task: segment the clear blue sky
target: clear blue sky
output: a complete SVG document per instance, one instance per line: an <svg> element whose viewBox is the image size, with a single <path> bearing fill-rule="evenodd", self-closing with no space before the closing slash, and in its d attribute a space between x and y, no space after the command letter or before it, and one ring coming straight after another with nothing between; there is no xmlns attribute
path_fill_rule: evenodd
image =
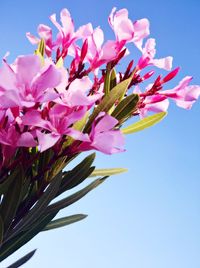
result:
<svg viewBox="0 0 200 268"><path fill-rule="evenodd" d="M51 268L111 268L200 268L200 137L200 101L193 106L192 111L186 111L171 105L168 117L160 124L143 132L127 137L126 142L127 153L110 157L99 154L96 163L98 167L128 167L129 173L111 178L103 185L91 193L75 205L64 211L60 215L67 215L75 213L84 213L90 215L86 220L64 228L39 235L0 266L4 267L30 250L38 248L35 256L23 267L32 268L46 267ZM137 19L147 17L151 23L151 36L157 39L158 56L174 55L174 67L181 66L182 70L177 80L188 74L194 76L194 84L200 84L200 39L199 35L200 23L199 15L200 5L199 0L181 1L138 0L110 1L103 0L97 1L86 0L82 1L52 0L33 1L15 0L0 1L0 57L4 55L6 51L11 51L10 59L14 59L18 54L25 54L32 53L33 48L25 38L25 32L29 31L35 34L38 23L45 23L51 25L48 18L54 12L59 15L60 10L65 7L69 9L74 19L76 27L91 21L94 26L101 25L107 36L111 38L111 32L108 28L107 17L113 6L128 8L131 19Z"/></svg>

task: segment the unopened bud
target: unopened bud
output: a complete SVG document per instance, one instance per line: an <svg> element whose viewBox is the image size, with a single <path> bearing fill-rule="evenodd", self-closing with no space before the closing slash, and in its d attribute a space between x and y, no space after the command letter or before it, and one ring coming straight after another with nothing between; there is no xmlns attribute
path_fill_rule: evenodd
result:
<svg viewBox="0 0 200 268"><path fill-rule="evenodd" d="M143 80L149 79L155 72L156 71L151 70L153 71L150 71L143 76L142 79Z"/></svg>
<svg viewBox="0 0 200 268"><path fill-rule="evenodd" d="M82 63L85 58L88 50L88 40L86 39L83 44L81 51L80 59Z"/></svg>
<svg viewBox="0 0 200 268"><path fill-rule="evenodd" d="M143 56L139 59L138 63L137 68L138 66L138 69L142 70L144 68L147 66L148 66L150 59L149 57L143 57Z"/></svg>
<svg viewBox="0 0 200 268"><path fill-rule="evenodd" d="M180 67L178 67L172 71L168 74L162 79L162 83L165 83L171 80L176 76L180 69Z"/></svg>

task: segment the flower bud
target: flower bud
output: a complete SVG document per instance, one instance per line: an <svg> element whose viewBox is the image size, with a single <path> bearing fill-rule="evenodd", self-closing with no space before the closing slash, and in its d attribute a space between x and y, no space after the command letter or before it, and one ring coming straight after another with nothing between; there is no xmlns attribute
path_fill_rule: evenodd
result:
<svg viewBox="0 0 200 268"><path fill-rule="evenodd" d="M176 76L180 69L180 67L178 67L172 71L168 74L162 79L162 83L165 83L171 80Z"/></svg>

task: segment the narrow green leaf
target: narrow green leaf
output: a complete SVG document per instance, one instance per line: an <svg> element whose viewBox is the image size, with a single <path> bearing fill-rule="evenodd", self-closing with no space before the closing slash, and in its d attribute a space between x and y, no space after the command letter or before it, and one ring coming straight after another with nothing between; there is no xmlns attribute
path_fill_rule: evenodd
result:
<svg viewBox="0 0 200 268"><path fill-rule="evenodd" d="M104 84L104 89L105 95L108 95L110 91L110 85L111 71L111 67L110 63L108 63L106 69L105 79Z"/></svg>
<svg viewBox="0 0 200 268"><path fill-rule="evenodd" d="M0 209L0 213L3 221L4 223L4 233L9 228L14 218L18 207L20 202L22 187L24 178L24 174L22 169L20 165L14 172L14 175L13 173L14 178L12 182L9 186L8 190L3 198Z"/></svg>
<svg viewBox="0 0 200 268"><path fill-rule="evenodd" d="M12 238L2 245L0 252L0 262L2 261L13 253L18 249L24 245L34 237L41 231L42 231L49 222L55 217L58 212L59 211L54 211L54 213L51 213L41 217L35 222L31 225L30 224L30 228L24 232L21 232L17 235Z"/></svg>
<svg viewBox="0 0 200 268"><path fill-rule="evenodd" d="M11 175L7 176L5 180L1 183L0 184L0 195L4 194L4 196L7 191L10 185L16 177L16 175L18 171L19 170L15 169L14 172L11 173Z"/></svg>
<svg viewBox="0 0 200 268"><path fill-rule="evenodd" d="M37 55L38 56L40 60L42 65L44 64L44 60L45 48L45 43L44 39L41 39L37 49L35 51L35 55Z"/></svg>
<svg viewBox="0 0 200 268"><path fill-rule="evenodd" d="M125 119L130 116L136 107L139 100L139 96L136 94L131 94L125 98L120 102L112 113L111 115L116 118L116 119L120 121L124 119Z"/></svg>
<svg viewBox="0 0 200 268"><path fill-rule="evenodd" d="M89 177L102 176L107 176L116 175L122 173L127 172L127 169L123 168L110 168L108 169L95 169L91 174Z"/></svg>
<svg viewBox="0 0 200 268"><path fill-rule="evenodd" d="M107 176L100 179L98 179L94 181L87 186L81 190L61 200L54 203L48 207L47 212L48 213L52 213L55 211L61 210L62 209L74 203L80 199L92 190L98 186L103 182L104 182L107 177Z"/></svg>
<svg viewBox="0 0 200 268"><path fill-rule="evenodd" d="M63 156L65 157L61 157L55 161L51 168L50 172L49 170L47 181L49 181L49 182L63 170L66 165L66 162L67 156Z"/></svg>
<svg viewBox="0 0 200 268"><path fill-rule="evenodd" d="M4 231L4 225L1 215L0 218L0 248L3 241Z"/></svg>
<svg viewBox="0 0 200 268"><path fill-rule="evenodd" d="M70 224L80 221L86 218L87 216L88 215L80 214L75 214L77 215L73 215L65 217L58 219L55 220L50 222L44 229L43 231L46 231L58 228L63 227Z"/></svg>
<svg viewBox="0 0 200 268"><path fill-rule="evenodd" d="M63 58L61 56L56 63L56 66L59 68L63 67L64 63Z"/></svg>
<svg viewBox="0 0 200 268"><path fill-rule="evenodd" d="M38 49L37 49L39 53L40 53L42 57L44 57L45 51L45 43L44 39L41 39L41 40L38 46Z"/></svg>
<svg viewBox="0 0 200 268"><path fill-rule="evenodd" d="M53 155L53 151L50 149L48 150L47 150L39 154L38 163L38 170L37 172L43 171L46 167L48 164L50 160Z"/></svg>
<svg viewBox="0 0 200 268"><path fill-rule="evenodd" d="M11 265L6 268L17 268L21 266L31 259L34 254L35 254L36 250L36 249L32 251L27 254L21 258Z"/></svg>
<svg viewBox="0 0 200 268"><path fill-rule="evenodd" d="M90 117L89 116L89 120L84 130L84 132L87 132L89 129L92 123L97 116L102 111L108 112L112 107L117 100L123 98L124 95L132 79L132 75L131 77L123 81L115 86L103 99L100 103L94 110Z"/></svg>
<svg viewBox="0 0 200 268"><path fill-rule="evenodd" d="M66 191L74 187L79 184L85 179L93 172L94 168L95 167L91 167L92 164L95 158L95 153L92 153L84 159L75 167L72 170L65 173L64 174L62 182L60 186L60 188L57 195L59 195L65 191Z"/></svg>
<svg viewBox="0 0 200 268"><path fill-rule="evenodd" d="M150 127L159 122L168 114L165 112L161 112L147 117L127 127L122 129L121 130L123 134L130 134L139 131L144 130L146 128Z"/></svg>
<svg viewBox="0 0 200 268"><path fill-rule="evenodd" d="M60 172L51 182L46 190L38 201L34 206L18 225L14 230L10 237L9 238L17 234L23 230L24 229L26 229L33 224L33 222L37 221L39 217L43 214L46 209L48 205L53 199L56 195L58 191L62 179L62 175Z"/></svg>
<svg viewBox="0 0 200 268"><path fill-rule="evenodd" d="M110 88L111 90L117 85L116 72L114 68L113 68L111 72L110 79Z"/></svg>
<svg viewBox="0 0 200 268"><path fill-rule="evenodd" d="M62 192L69 190L75 187L80 184L91 175L92 172L94 171L95 167L90 167L90 168L83 171L80 175L75 177L73 176L68 179L69 180L63 179L66 181L65 186L66 187L62 188Z"/></svg>

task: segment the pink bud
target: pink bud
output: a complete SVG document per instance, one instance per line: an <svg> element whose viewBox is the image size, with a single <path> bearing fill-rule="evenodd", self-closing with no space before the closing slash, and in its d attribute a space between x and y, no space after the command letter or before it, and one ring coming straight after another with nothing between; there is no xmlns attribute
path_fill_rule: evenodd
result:
<svg viewBox="0 0 200 268"><path fill-rule="evenodd" d="M124 79L128 77L129 75L131 70L134 63L133 59L129 64L124 74Z"/></svg>
<svg viewBox="0 0 200 268"><path fill-rule="evenodd" d="M171 80L176 76L180 69L180 67L178 67L172 71L168 74L162 79L162 83L165 83Z"/></svg>
<svg viewBox="0 0 200 268"><path fill-rule="evenodd" d="M126 48L122 50L118 55L116 61L115 59L115 64L116 64L123 58L125 54L127 49Z"/></svg>
<svg viewBox="0 0 200 268"><path fill-rule="evenodd" d="M149 57L143 57L143 56L139 59L138 64L138 66L137 67L141 70L146 67L149 63L150 59Z"/></svg>
<svg viewBox="0 0 200 268"><path fill-rule="evenodd" d="M86 39L83 44L81 51L81 56L80 57L82 63L83 61L84 60L88 50L88 40Z"/></svg>
<svg viewBox="0 0 200 268"><path fill-rule="evenodd" d="M145 74L142 78L142 80L145 80L150 78L155 72L156 71L149 71L149 72Z"/></svg>
<svg viewBox="0 0 200 268"><path fill-rule="evenodd" d="M161 81L161 75L159 75L155 81L154 84L155 87L160 86L161 82L160 79Z"/></svg>
<svg viewBox="0 0 200 268"><path fill-rule="evenodd" d="M60 48L58 48L56 52L56 61L58 61L61 55Z"/></svg>

